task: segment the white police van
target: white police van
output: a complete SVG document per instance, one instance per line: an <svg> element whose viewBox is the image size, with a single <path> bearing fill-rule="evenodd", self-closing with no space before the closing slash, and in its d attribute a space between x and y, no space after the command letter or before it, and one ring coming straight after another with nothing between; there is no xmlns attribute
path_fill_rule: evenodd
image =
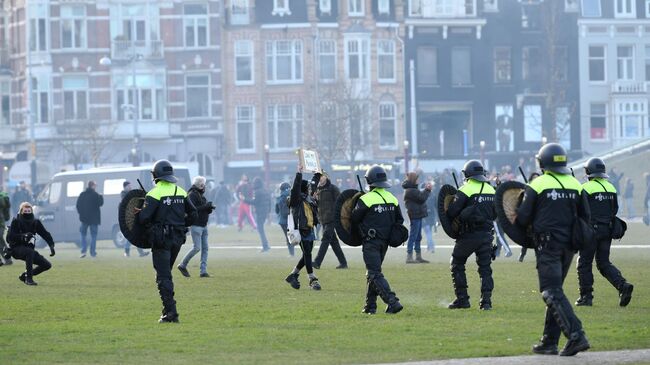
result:
<svg viewBox="0 0 650 365"><path fill-rule="evenodd" d="M101 223L98 229L98 240L112 239L116 247L120 248L124 246L125 240L119 228L118 217L118 208L121 198L120 194L123 189L123 181L129 181L133 189L139 189L138 178L148 192L153 186L151 167L125 167L123 168L98 168L58 173L54 175L39 195L34 208L35 216L41 220L56 242L72 242L80 246L80 223L78 214L76 210L76 203L79 196L86 188L89 180L97 182L96 191L104 197L104 204L101 208ZM178 185L187 190L191 185L188 167L174 166L174 174L178 179Z"/></svg>

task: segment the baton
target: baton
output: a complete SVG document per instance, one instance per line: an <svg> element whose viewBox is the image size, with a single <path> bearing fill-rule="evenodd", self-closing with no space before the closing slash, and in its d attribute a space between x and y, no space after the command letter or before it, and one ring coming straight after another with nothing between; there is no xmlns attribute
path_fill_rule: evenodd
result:
<svg viewBox="0 0 650 365"><path fill-rule="evenodd" d="M521 166L518 167L518 168L526 184L528 184L528 180Z"/></svg>
<svg viewBox="0 0 650 365"><path fill-rule="evenodd" d="M522 249L518 259L519 262L523 262L524 259L527 253L527 249L526 247L522 247ZM519 170L526 184L528 184L528 180L526 176L523 171L522 167L520 166L519 165Z"/></svg>
<svg viewBox="0 0 650 365"><path fill-rule="evenodd" d="M142 190L146 192L145 193L147 192L145 188L143 186L140 180L141 179L137 179L137 181Z"/></svg>
<svg viewBox="0 0 650 365"><path fill-rule="evenodd" d="M363 186L362 185L361 180L358 174L356 175L359 186L360 191L363 192L364 190Z"/></svg>
<svg viewBox="0 0 650 365"><path fill-rule="evenodd" d="M457 179L455 173L456 172L452 172L452 174L457 190L459 187L459 183L458 185Z"/></svg>

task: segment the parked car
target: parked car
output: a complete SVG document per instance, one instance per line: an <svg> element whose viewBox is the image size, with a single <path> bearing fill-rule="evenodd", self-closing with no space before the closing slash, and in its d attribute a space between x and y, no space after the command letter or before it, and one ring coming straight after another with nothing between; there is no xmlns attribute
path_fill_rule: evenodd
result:
<svg viewBox="0 0 650 365"><path fill-rule="evenodd" d="M138 178L148 192L153 186L153 182L149 167L127 167L125 168L98 168L58 173L54 175L39 195L34 208L35 216L39 218L57 242L71 242L80 245L80 237L79 230L80 222L76 207L77 198L85 189L88 181L92 180L97 183L96 191L104 197L104 204L101 208L101 224L98 228L98 240L111 239L117 248L122 248L126 241L119 228L118 217L118 208L121 198L120 193L123 189L123 183L126 179L131 182L133 189L139 189ZM175 167L174 175L179 179L178 185L186 189L190 188L191 182L188 167Z"/></svg>

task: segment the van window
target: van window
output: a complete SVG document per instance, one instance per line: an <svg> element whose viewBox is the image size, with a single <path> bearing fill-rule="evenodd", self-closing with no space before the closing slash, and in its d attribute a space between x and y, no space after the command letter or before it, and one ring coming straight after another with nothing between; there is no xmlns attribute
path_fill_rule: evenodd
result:
<svg viewBox="0 0 650 365"><path fill-rule="evenodd" d="M49 187L49 203L51 204L55 204L59 202L61 194L62 183L60 182L53 182Z"/></svg>
<svg viewBox="0 0 650 365"><path fill-rule="evenodd" d="M84 189L84 182L82 181L71 181L67 183L67 197L78 197Z"/></svg>
<svg viewBox="0 0 650 365"><path fill-rule="evenodd" d="M114 179L106 180L104 181L103 192L104 195L115 195L120 194L123 189L123 182L127 180L122 178L123 179Z"/></svg>

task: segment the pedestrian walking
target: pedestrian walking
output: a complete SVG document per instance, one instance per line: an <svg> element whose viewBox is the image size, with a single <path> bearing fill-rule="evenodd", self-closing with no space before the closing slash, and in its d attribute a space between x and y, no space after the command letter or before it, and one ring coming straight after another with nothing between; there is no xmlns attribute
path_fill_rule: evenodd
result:
<svg viewBox="0 0 650 365"><path fill-rule="evenodd" d="M90 254L93 258L97 256L96 245L98 227L101 223L101 213L100 209L104 202L103 196L96 192L96 183L92 180L88 182L86 190L79 195L76 204L76 209L78 213L81 224L79 229L81 238L81 258L85 258L88 247L87 234L90 229Z"/></svg>

